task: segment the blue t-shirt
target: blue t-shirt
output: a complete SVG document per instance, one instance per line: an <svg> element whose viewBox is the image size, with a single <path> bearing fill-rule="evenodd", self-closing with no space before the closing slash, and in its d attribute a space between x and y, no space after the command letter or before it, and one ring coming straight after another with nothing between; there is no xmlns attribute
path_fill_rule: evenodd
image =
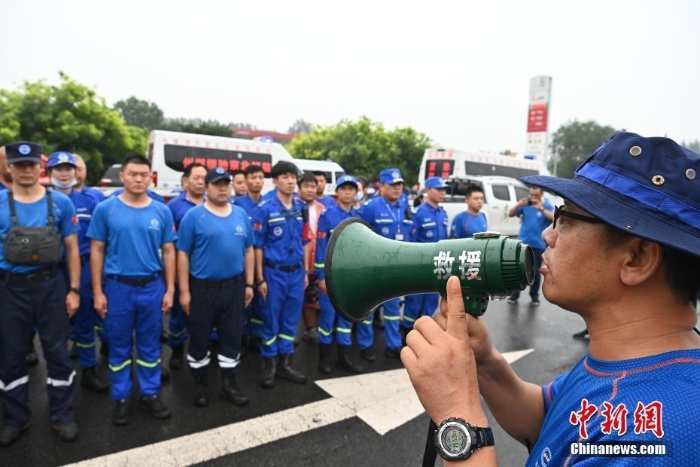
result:
<svg viewBox="0 0 700 467"><path fill-rule="evenodd" d="M63 194L52 190L53 211L54 219L54 230L61 232L64 238L76 233L79 231L78 221L75 209L70 199ZM29 227L42 227L47 226L48 209L46 195L32 203L25 203L15 200L15 207L19 225ZM0 192L0 238L4 239L12 226L8 197L9 191L4 190ZM7 262L4 256L4 242L0 242L0 269L14 273L25 273L35 270L46 268L46 265L18 265Z"/></svg>
<svg viewBox="0 0 700 467"><path fill-rule="evenodd" d="M175 227L179 230L181 222L187 212L198 205L193 202L187 198L187 192L182 192L181 194L171 200L167 205L171 212L174 221Z"/></svg>
<svg viewBox="0 0 700 467"><path fill-rule="evenodd" d="M450 238L455 239L468 238L472 238L474 233L484 232L488 230L486 216L482 211L477 215L472 215L467 210L456 215L452 223L450 231Z"/></svg>
<svg viewBox="0 0 700 467"><path fill-rule="evenodd" d="M159 195L151 190L150 189L146 191L146 193L150 198L161 203L165 204L165 202L164 198ZM110 197L114 197L118 196L124 192L124 188L120 188L110 194Z"/></svg>
<svg viewBox="0 0 700 467"><path fill-rule="evenodd" d="M336 202L334 198L330 196L326 195L321 196L323 197L317 197L316 200L322 204L323 204L325 208L329 208L335 206Z"/></svg>
<svg viewBox="0 0 700 467"><path fill-rule="evenodd" d="M84 193L73 189L69 195L69 198L73 204L76 210L77 219L79 223L78 239L80 254L82 256L90 254L90 240L86 235L90 225L93 212L98 202L92 197Z"/></svg>
<svg viewBox="0 0 700 467"><path fill-rule="evenodd" d="M236 198L234 204L244 209L248 215L248 216L252 218L254 212L257 207L262 200L262 196L258 201L254 201L246 194Z"/></svg>
<svg viewBox="0 0 700 467"><path fill-rule="evenodd" d="M385 198L381 197L366 203L360 212L362 219L369 223L374 232L384 237L391 239L402 239L405 241L409 241L411 229L413 225L412 221L406 218L406 210L400 201L393 204L389 203Z"/></svg>
<svg viewBox="0 0 700 467"><path fill-rule="evenodd" d="M539 438L528 459L527 466L600 465L630 466L700 466L700 450L698 446L698 419L693 415L700 412L700 349L669 352L654 356L622 361L600 361L587 355L568 373L561 375L548 385L542 388L546 414ZM602 443L636 443L646 444L664 444L667 455L656 457L594 457L571 453L571 445L575 443L598 445Z"/></svg>
<svg viewBox="0 0 700 467"><path fill-rule="evenodd" d="M163 268L160 252L161 246L175 241L176 237L172 215L170 211L164 204L152 201L148 206L140 208L131 207L117 197L110 197L95 208L87 236L106 244L105 251L104 274L140 277L148 276L161 272Z"/></svg>
<svg viewBox="0 0 700 467"><path fill-rule="evenodd" d="M241 274L244 270L246 249L254 245L254 236L251 222L246 212L238 206L233 206L230 214L225 217L218 216L207 209L203 204L189 210L182 220L178 232L177 249L187 253L190 257L190 274L199 280L216 281L228 279Z"/></svg>
<svg viewBox="0 0 700 467"><path fill-rule="evenodd" d="M546 244L542 238L542 232L552 223L547 218L543 212L531 206L519 206L516 212L516 216L521 217L522 222L519 234L519 239L534 248L541 249L546 249ZM549 211L553 211L553 206L548 200L544 200L543 207Z"/></svg>
<svg viewBox="0 0 700 467"><path fill-rule="evenodd" d="M353 209L346 211L339 205L336 205L323 211L320 215L317 227L317 234L314 265L315 271L319 280L325 280L325 258L328 240L337 226L344 220L353 217L360 217L358 212Z"/></svg>
<svg viewBox="0 0 700 467"><path fill-rule="evenodd" d="M276 196L265 201L261 201L253 217L253 226L255 234L255 247L264 250L264 258L278 265L290 266L299 265L303 261L304 247L309 242L308 208L306 203L294 198L290 209L280 203L279 198Z"/></svg>
<svg viewBox="0 0 700 467"><path fill-rule="evenodd" d="M105 200L106 198L105 194L100 190L90 187L88 187L84 186L81 192L82 193L95 199L97 203L98 203Z"/></svg>
<svg viewBox="0 0 700 467"><path fill-rule="evenodd" d="M412 219L413 224L411 230L411 242L430 243L437 242L441 240L447 239L447 229L448 223L447 214L442 206L432 207L429 203L425 202L418 207Z"/></svg>

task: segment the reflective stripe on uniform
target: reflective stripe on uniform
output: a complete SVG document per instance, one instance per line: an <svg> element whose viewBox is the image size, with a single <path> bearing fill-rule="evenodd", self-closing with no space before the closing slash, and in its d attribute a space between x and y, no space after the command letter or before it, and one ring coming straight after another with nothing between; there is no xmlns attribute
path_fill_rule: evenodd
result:
<svg viewBox="0 0 700 467"><path fill-rule="evenodd" d="M392 223L395 222L391 219L376 219L375 222L378 223Z"/></svg>
<svg viewBox="0 0 700 467"><path fill-rule="evenodd" d="M279 337L286 340L294 342L295 338L294 336L290 336L283 334L278 334L278 338Z"/></svg>
<svg viewBox="0 0 700 467"><path fill-rule="evenodd" d="M21 385L26 384L28 383L29 379L28 375L25 375L25 376L18 379L6 385L1 381L0 382L0 390L2 390L6 392L8 392L12 390Z"/></svg>
<svg viewBox="0 0 700 467"><path fill-rule="evenodd" d="M268 223L270 223L278 221L282 221L286 218L282 217L277 217L279 218L273 218L268 220Z"/></svg>
<svg viewBox="0 0 700 467"><path fill-rule="evenodd" d="M324 268L324 263L314 263L315 268L319 269Z"/></svg>
<svg viewBox="0 0 700 467"><path fill-rule="evenodd" d="M131 358L120 365L118 366L109 365L109 369L114 372L120 371L121 370L132 363Z"/></svg>
<svg viewBox="0 0 700 467"><path fill-rule="evenodd" d="M86 344L78 342L75 342L75 345L80 348L91 348L95 346L95 343Z"/></svg>
<svg viewBox="0 0 700 467"><path fill-rule="evenodd" d="M384 319L386 321L396 321L401 319L401 317L399 316L386 316L385 314Z"/></svg>
<svg viewBox="0 0 700 467"><path fill-rule="evenodd" d="M351 333L351 329L350 328L346 328L338 327L337 326L336 331L342 333L349 334Z"/></svg>
<svg viewBox="0 0 700 467"><path fill-rule="evenodd" d="M366 320L362 321L362 324L373 324L373 321L371 320Z"/></svg>
<svg viewBox="0 0 700 467"><path fill-rule="evenodd" d="M252 323L262 325L263 323L263 321L258 319L251 318L250 321Z"/></svg>
<svg viewBox="0 0 700 467"><path fill-rule="evenodd" d="M138 359L136 361L138 365L148 368L154 368L160 364L161 363L161 359L159 358L158 360L152 363L146 362L142 360Z"/></svg>
<svg viewBox="0 0 700 467"><path fill-rule="evenodd" d="M50 378L51 377L47 378L47 385L50 385L56 387L67 387L71 386L76 375L76 371L72 371L72 372L69 377L68 380L58 380Z"/></svg>
<svg viewBox="0 0 700 467"><path fill-rule="evenodd" d="M431 222L429 223L425 223L421 225L421 227L425 227L434 226L437 224L435 222Z"/></svg>
<svg viewBox="0 0 700 467"><path fill-rule="evenodd" d="M240 362L240 355L236 358L230 358L219 354L218 357L219 366L222 368L233 368L237 367Z"/></svg>
<svg viewBox="0 0 700 467"><path fill-rule="evenodd" d="M277 340L277 336L274 336L269 340L265 342L264 341L264 345L270 346L271 345Z"/></svg>
<svg viewBox="0 0 700 467"><path fill-rule="evenodd" d="M179 332L175 333L170 330L168 330L168 334L173 337L178 337L187 332L187 328L185 328Z"/></svg>
<svg viewBox="0 0 700 467"><path fill-rule="evenodd" d="M188 363L191 368L195 368L196 369L204 367L210 364L210 352L207 352L206 356L201 360L197 360L192 357L192 356L188 354L187 357Z"/></svg>
<svg viewBox="0 0 700 467"><path fill-rule="evenodd" d="M411 322L415 322L416 320L405 315L404 314L403 319L406 321Z"/></svg>
<svg viewBox="0 0 700 467"><path fill-rule="evenodd" d="M331 332L325 330L319 326L318 328L318 332L322 334L322 335L327 337L331 335Z"/></svg>

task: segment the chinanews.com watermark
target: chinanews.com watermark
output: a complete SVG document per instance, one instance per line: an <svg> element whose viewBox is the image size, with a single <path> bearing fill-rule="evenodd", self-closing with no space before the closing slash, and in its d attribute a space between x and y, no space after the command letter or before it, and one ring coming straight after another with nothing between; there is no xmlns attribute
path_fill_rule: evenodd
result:
<svg viewBox="0 0 700 467"><path fill-rule="evenodd" d="M667 455L666 445L659 443L644 443L640 442L616 443L587 443L571 443L570 448L570 454L579 456L602 457L659 457Z"/></svg>

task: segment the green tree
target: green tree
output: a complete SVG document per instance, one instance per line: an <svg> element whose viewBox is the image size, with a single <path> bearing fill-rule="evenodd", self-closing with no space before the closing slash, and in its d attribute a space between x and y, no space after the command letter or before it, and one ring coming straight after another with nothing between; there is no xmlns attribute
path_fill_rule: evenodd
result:
<svg viewBox="0 0 700 467"><path fill-rule="evenodd" d="M204 121L200 119L183 119L185 118L172 119L166 118L159 129L189 133L215 136L232 137L232 128L230 124L224 124L214 120L210 120Z"/></svg>
<svg viewBox="0 0 700 467"><path fill-rule="evenodd" d="M681 145L686 148L691 150L692 151L700 154L700 140L696 139L697 140L685 142L681 142Z"/></svg>
<svg viewBox="0 0 700 467"><path fill-rule="evenodd" d="M574 172L585 160L591 154L605 141L618 130L610 126L603 126L593 121L580 122L575 120L565 123L554 132L551 145L554 155L550 162L549 170L556 176L568 178L573 178Z"/></svg>
<svg viewBox="0 0 700 467"><path fill-rule="evenodd" d="M357 121L344 120L335 125L314 127L310 134L303 134L291 141L287 147L291 154L297 158L323 160L330 159L340 164L348 173L370 177L378 175L381 170L390 167L396 167L401 170L408 186L417 182L419 168L425 149L429 147L431 142L427 136L411 128L399 128L389 132L380 124L372 121L366 117L362 117Z"/></svg>
<svg viewBox="0 0 700 467"><path fill-rule="evenodd" d="M128 125L144 128L149 130L156 129L163 123L164 117L163 111L154 103L139 99L131 95L128 99L117 101L114 106L114 109L119 111Z"/></svg>
<svg viewBox="0 0 700 467"><path fill-rule="evenodd" d="M309 134L313 128L313 124L309 123L302 119L298 119L293 125L289 127L288 132L289 133L297 135L302 134Z"/></svg>
<svg viewBox="0 0 700 467"><path fill-rule="evenodd" d="M98 96L93 89L78 83L65 74L61 72L58 86L50 85L42 80L35 82L25 82L16 90L0 90L0 144L18 140L34 141L41 144L46 155L60 148L70 147L75 152L84 157L89 173L88 182L92 183L101 177L106 166L119 162L129 153L145 154L147 142L147 131L127 125L118 112L108 107L104 99Z"/></svg>

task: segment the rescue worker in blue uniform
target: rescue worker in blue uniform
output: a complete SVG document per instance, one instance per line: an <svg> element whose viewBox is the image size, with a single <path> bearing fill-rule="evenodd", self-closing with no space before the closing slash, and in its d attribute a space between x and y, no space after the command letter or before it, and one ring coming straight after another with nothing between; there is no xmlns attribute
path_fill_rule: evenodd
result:
<svg viewBox="0 0 700 467"><path fill-rule="evenodd" d="M257 287L263 298L263 321L261 354L263 362L263 370L261 384L262 388L273 388L276 383L276 376L301 384L306 383L306 376L292 366L292 357L296 332L302 309L305 289L308 284L308 279L304 265L308 264L309 252L307 247L309 240L308 211L304 202L293 198L297 180L297 168L292 162L280 161L273 166L272 175L276 188L276 195L260 203L253 217L253 222L256 240L255 245Z"/></svg>
<svg viewBox="0 0 700 467"><path fill-rule="evenodd" d="M448 219L447 214L440 204L445 197L447 186L441 177L430 177L425 182L425 200L417 209L414 215L410 241L421 243L434 243L448 238ZM423 315L432 316L437 309L440 296L436 293L407 295L404 300L404 305L402 325L402 331L405 344L405 336L411 331L416 320Z"/></svg>
<svg viewBox="0 0 700 467"><path fill-rule="evenodd" d="M176 197L171 200L167 205L172 214L176 230L179 230L181 221L189 210L203 203L206 189L205 180L207 170L202 164L196 163L187 167L183 173L182 180L183 191ZM179 369L183 367L184 343L188 337L185 314L179 303L179 288L176 284L173 307L170 314L167 344L172 350L168 366L172 369Z"/></svg>
<svg viewBox="0 0 700 467"><path fill-rule="evenodd" d="M90 241L86 236L91 220L93 212L97 204L95 199L74 189L76 181L76 160L72 153L65 152L55 152L48 158L47 167L47 173L55 190L68 196L75 208L79 224L78 241L81 265L81 277L80 282L81 294L80 307L70 321L73 339L82 373L81 378L81 386L97 392L104 392L108 390L108 385L97 372L97 364L95 344L95 327L99 318L93 307L93 296L91 288L90 255ZM67 272L64 261L62 265L63 274L67 277Z"/></svg>
<svg viewBox="0 0 700 467"><path fill-rule="evenodd" d="M79 154L72 153L76 163L76 184L73 188L77 191L94 198L98 203L105 200L106 197L102 191L98 189L90 187L84 185L87 175L87 168L84 160Z"/></svg>
<svg viewBox="0 0 700 467"><path fill-rule="evenodd" d="M319 356L319 370L324 374L330 374L332 370L330 351L334 333L337 341L337 366L342 368L352 373L361 373L364 369L359 365L353 362L349 355L352 338L352 324L336 313L327 294L324 269L327 244L333 231L343 220L353 217L359 217L353 206L353 202L358 190L358 183L355 177L350 175L343 175L337 181L336 190L337 204L323 211L318 222L315 255L315 269L318 279L320 310L320 317L318 326ZM361 349L363 344L368 343L359 342ZM372 346L371 340L367 346Z"/></svg>
<svg viewBox="0 0 700 467"><path fill-rule="evenodd" d="M161 379L160 338L162 326L162 315L172 307L174 292L175 264L175 228L170 210L163 204L150 199L145 192L152 176L148 160L139 154L125 157L120 173L125 189L123 194L109 198L96 207L87 236L91 239L91 263L95 309L104 317L109 341L109 364L112 387L111 397L115 402L112 417L114 425L127 425L131 420L130 409L133 337L135 333L137 353L136 366L141 394L140 407L159 419L169 418L171 412L160 399Z"/></svg>
<svg viewBox="0 0 700 467"><path fill-rule="evenodd" d="M243 334L242 350L250 349L259 351L261 345L262 331L262 297L256 288L253 300L246 308L246 323L244 327ZM251 165L244 170L245 179L247 186L247 194L236 198L234 204L244 209L252 221L253 215L262 198L262 189L264 185L264 171L261 166Z"/></svg>
<svg viewBox="0 0 700 467"><path fill-rule="evenodd" d="M399 170L395 168L390 168L380 172L380 197L366 204L361 211L362 218L369 223L374 232L386 238L401 241L408 241L412 225L412 214L409 207L400 202L403 192L404 180ZM394 298L382 304L383 311L386 346L385 355L392 358L399 358L402 345L402 340L400 332L400 298ZM367 321L372 321L373 317L368 317Z"/></svg>
<svg viewBox="0 0 700 467"><path fill-rule="evenodd" d="M52 425L62 440L68 442L78 439L78 428L74 421L73 397L75 375L67 347L68 331L68 319L74 315L80 304L80 260L77 234L78 224L73 205L66 195L45 188L38 183L41 170L41 146L26 141L6 145L7 159L13 182L11 189L0 191L0 301L0 387L2 391L3 425L0 431L0 446L8 446L14 443L29 425L31 416L28 404L29 388L25 357L30 346L30 337L35 327L38 331L48 370L47 387ZM69 277L68 284L59 272L59 264L64 248Z"/></svg>
<svg viewBox="0 0 700 467"><path fill-rule="evenodd" d="M165 199L161 196L153 191L149 189L146 191L146 195L153 200L154 200L163 204L165 204ZM124 193L125 189L123 188L119 188L110 194L110 197L115 197L120 195Z"/></svg>
<svg viewBox="0 0 700 467"><path fill-rule="evenodd" d="M0 146L0 191L5 190L11 188L12 184L12 180L7 162L7 158L5 146Z"/></svg>
<svg viewBox="0 0 700 467"><path fill-rule="evenodd" d="M327 208L333 207L336 203L336 200L332 197L325 194L325 190L327 183L325 175L322 171L312 171L313 174L317 181L316 194L316 200L322 204Z"/></svg>
<svg viewBox="0 0 700 467"><path fill-rule="evenodd" d="M221 385L220 396L239 406L249 404L249 399L242 391L238 384L237 375L241 354L241 338L245 317L245 307L253 300L254 278L254 237L251 220L243 209L228 202L232 189L231 176L221 167L209 171L206 175L207 198L204 204L190 210L181 222L177 239L178 273L181 306L187 317L187 326L191 335L187 356L190 373L194 378L195 386L194 405L200 407L208 406L208 385L207 372L211 357L209 349L209 339L212 326L216 325L219 341L217 356L221 375Z"/></svg>

